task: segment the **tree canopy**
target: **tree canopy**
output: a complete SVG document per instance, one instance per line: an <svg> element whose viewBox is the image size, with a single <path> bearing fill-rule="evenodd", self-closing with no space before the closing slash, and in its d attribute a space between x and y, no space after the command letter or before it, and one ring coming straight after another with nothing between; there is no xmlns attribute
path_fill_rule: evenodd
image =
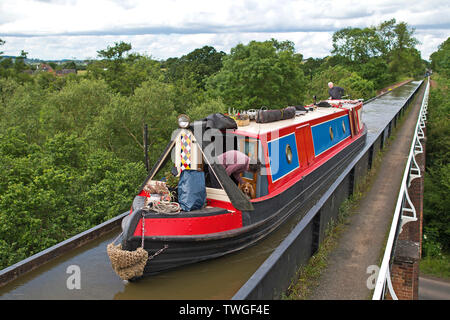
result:
<svg viewBox="0 0 450 320"><path fill-rule="evenodd" d="M301 66L302 60L302 55L295 52L293 43L289 41L280 42L273 39L262 42L252 41L247 45L239 44L231 50L230 54L224 57L222 69L209 79L207 88L216 96L221 98L228 106L242 110L266 106L272 108L281 107L291 104L301 104L304 99L304 92L306 84Z"/></svg>
<svg viewBox="0 0 450 320"><path fill-rule="evenodd" d="M432 53L430 57L431 59L431 67L432 69L448 78L450 78L450 37L438 46L438 50L436 52Z"/></svg>
<svg viewBox="0 0 450 320"><path fill-rule="evenodd" d="M343 58L342 62L348 67L357 72L363 77L374 82L377 87L385 85L398 79L403 76L413 77L424 73L424 64L418 51L415 47L419 42L414 36L415 29L410 27L404 22L397 23L395 19L382 22L377 26L366 27L362 29L349 27L336 31L333 35L333 48L332 53Z"/></svg>
<svg viewBox="0 0 450 320"><path fill-rule="evenodd" d="M450 85L450 38L447 38L444 42L439 45L438 50L431 55L431 66L433 70L432 78L434 83L431 89L428 106L427 123L427 140L426 151L427 155L426 164L424 202L424 232L425 236L423 245L424 249L424 255L430 256L436 258L442 258L442 253L449 253L450 247L450 200L448 196L448 191L450 187L450 143L448 136L450 133L450 98L448 89Z"/></svg>

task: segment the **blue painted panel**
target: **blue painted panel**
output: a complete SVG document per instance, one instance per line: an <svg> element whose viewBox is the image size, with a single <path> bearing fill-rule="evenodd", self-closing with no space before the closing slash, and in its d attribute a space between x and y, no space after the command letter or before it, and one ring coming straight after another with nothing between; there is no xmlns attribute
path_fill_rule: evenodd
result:
<svg viewBox="0 0 450 320"><path fill-rule="evenodd" d="M350 125L348 115L346 115L311 127L312 134L314 146L315 156L317 156L332 147L346 138L350 136ZM330 134L330 125L333 133L333 139L331 139ZM345 126L345 133L344 129L343 122Z"/></svg>
<svg viewBox="0 0 450 320"><path fill-rule="evenodd" d="M289 173L295 169L299 167L299 163L297 149L295 134L293 133L288 135L272 141L268 142L268 150L270 163L270 167L272 175L272 181L276 181ZM289 164L286 154L286 148L289 144L292 152L292 160Z"/></svg>

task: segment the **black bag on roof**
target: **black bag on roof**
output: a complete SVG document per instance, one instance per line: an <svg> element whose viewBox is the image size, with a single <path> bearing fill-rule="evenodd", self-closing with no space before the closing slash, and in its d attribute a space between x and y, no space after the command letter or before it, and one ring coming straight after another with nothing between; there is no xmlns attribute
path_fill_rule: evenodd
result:
<svg viewBox="0 0 450 320"><path fill-rule="evenodd" d="M317 106L320 107L327 108L332 107L332 105L326 101L322 101L318 103Z"/></svg>
<svg viewBox="0 0 450 320"><path fill-rule="evenodd" d="M300 105L297 105L292 107L295 107L297 111L303 111L308 112L308 111L304 106Z"/></svg>
<svg viewBox="0 0 450 320"><path fill-rule="evenodd" d="M288 107L282 110L282 120L294 118L295 116L296 108L292 106L290 107Z"/></svg>
<svg viewBox="0 0 450 320"><path fill-rule="evenodd" d="M279 110L262 110L258 111L257 117L256 120L257 123L267 123L282 120L293 118L295 117L295 113L296 109L295 107L287 107L287 108Z"/></svg>
<svg viewBox="0 0 450 320"><path fill-rule="evenodd" d="M281 110L261 110L257 112L256 122L259 123L267 123L276 121L281 120L282 116Z"/></svg>
<svg viewBox="0 0 450 320"><path fill-rule="evenodd" d="M216 114L211 114L206 117L203 121L206 121L207 123L206 127L211 128L215 128L220 130L227 129L237 129L237 124L234 119L221 113L214 113Z"/></svg>

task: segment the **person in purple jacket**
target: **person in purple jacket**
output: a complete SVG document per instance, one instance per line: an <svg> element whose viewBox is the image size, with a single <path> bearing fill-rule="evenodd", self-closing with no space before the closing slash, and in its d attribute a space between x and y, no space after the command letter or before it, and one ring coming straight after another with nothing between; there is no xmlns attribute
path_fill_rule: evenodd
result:
<svg viewBox="0 0 450 320"><path fill-rule="evenodd" d="M224 166L227 174L238 184L243 184L244 182L240 174L246 171L257 172L258 168L258 164L251 164L248 156L241 152L236 150L231 150L217 156L217 161Z"/></svg>

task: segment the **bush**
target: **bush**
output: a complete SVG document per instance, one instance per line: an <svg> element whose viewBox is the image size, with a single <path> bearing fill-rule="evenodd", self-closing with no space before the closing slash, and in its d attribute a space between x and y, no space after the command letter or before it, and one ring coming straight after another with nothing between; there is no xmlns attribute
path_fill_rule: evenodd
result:
<svg viewBox="0 0 450 320"><path fill-rule="evenodd" d="M436 246L433 247L433 243L439 244L444 251L450 250L450 200L448 196L448 190L450 190L450 164L448 160L450 156L450 143L448 137L450 133L450 123L449 119L450 109L450 103L447 90L448 82L445 78L432 76L437 80L439 87L431 89L428 109L427 130L427 155L424 194L424 225L428 233L430 245L430 250L437 250ZM432 236L429 235L432 230Z"/></svg>

